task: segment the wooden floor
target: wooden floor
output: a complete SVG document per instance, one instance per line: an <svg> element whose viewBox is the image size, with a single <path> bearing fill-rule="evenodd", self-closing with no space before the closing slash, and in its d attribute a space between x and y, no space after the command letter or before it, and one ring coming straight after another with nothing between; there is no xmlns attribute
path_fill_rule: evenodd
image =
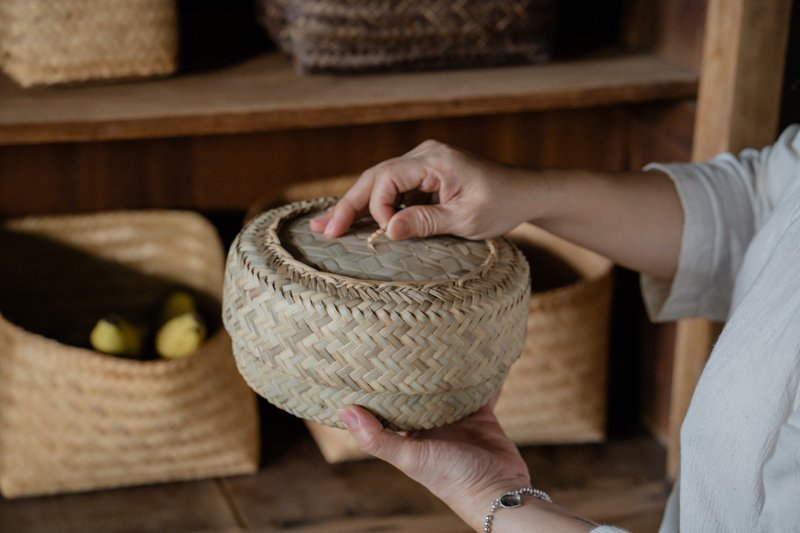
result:
<svg viewBox="0 0 800 533"><path fill-rule="evenodd" d="M300 421L278 412L268 412L264 421L264 449L261 472L251 476L102 491L92 493L14 500L0 499L0 532L9 533L225 532L278 532L315 533L372 532L395 533L465 533L470 530L438 500L388 465L374 460L337 465L326 465ZM534 476L534 485L548 490L556 501L595 520L624 527L635 533L656 532L669 489L663 477L665 456L663 448L647 435L616 437L604 445L590 445L531 447L522 450Z"/></svg>

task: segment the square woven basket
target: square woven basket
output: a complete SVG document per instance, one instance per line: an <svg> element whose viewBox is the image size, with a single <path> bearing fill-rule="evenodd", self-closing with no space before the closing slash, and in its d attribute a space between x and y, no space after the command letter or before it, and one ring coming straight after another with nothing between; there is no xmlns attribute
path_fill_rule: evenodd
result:
<svg viewBox="0 0 800 533"><path fill-rule="evenodd" d="M6 223L0 232L0 246L4 251L0 263L0 329L0 492L8 498L256 472L258 466L259 438L256 399L238 375L231 352L230 339L218 323L223 269L223 249L214 228L202 217L189 212L148 211L15 219ZM137 361L108 356L83 348L95 320L112 312L139 322L154 316L166 292L177 286L193 291L208 323L209 339L186 359Z"/></svg>
<svg viewBox="0 0 800 533"><path fill-rule="evenodd" d="M261 0L262 22L300 72L354 72L390 68L426 68L489 65L513 62L540 62L549 59L552 46L555 12L555 0L431 0L424 2L405 0Z"/></svg>
<svg viewBox="0 0 800 533"><path fill-rule="evenodd" d="M612 264L608 259L550 234L529 224L523 224L507 236L523 251L531 264L533 291L530 299L526 338L521 357L511 366L495 411L506 432L518 445L599 442L605 439L608 334L612 279ZM255 204L248 213L249 218L279 202L300 200L323 194L340 195L356 180L352 176L300 184L268 195ZM348 432L308 421L307 425L326 460L332 463L366 458Z"/></svg>
<svg viewBox="0 0 800 533"><path fill-rule="evenodd" d="M102 79L139 77L170 74L176 70L178 41L176 0L0 0L0 67L21 86L46 85Z"/></svg>

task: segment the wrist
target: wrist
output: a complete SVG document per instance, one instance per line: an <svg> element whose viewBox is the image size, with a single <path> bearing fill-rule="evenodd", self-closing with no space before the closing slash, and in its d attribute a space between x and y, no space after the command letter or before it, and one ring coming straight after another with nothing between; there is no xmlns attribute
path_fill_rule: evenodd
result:
<svg viewBox="0 0 800 533"><path fill-rule="evenodd" d="M484 520L484 533L492 533L495 520L495 514L502 509L516 509L522 506L524 497L532 497L548 504L552 504L552 499L547 493L539 489L535 489L531 487L523 487L505 492L494 500Z"/></svg>
<svg viewBox="0 0 800 533"><path fill-rule="evenodd" d="M553 190L558 184L558 177L554 174L559 171L515 169L509 177L510 189L505 195L507 199L504 203L504 209L509 209L517 224L529 221L534 223L549 217L553 207Z"/></svg>
<svg viewBox="0 0 800 533"><path fill-rule="evenodd" d="M487 512L496 498L507 492L521 488L531 486L530 478L521 476L500 480L496 480L478 487L472 487L468 490L462 491L454 491L441 499L452 509L471 527L477 531L483 531L484 520Z"/></svg>

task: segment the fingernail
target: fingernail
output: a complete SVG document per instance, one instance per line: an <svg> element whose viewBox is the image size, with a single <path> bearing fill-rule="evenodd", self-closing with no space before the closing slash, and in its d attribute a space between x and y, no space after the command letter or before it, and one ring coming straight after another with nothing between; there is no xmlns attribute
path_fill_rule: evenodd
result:
<svg viewBox="0 0 800 533"><path fill-rule="evenodd" d="M388 225L387 232L388 236L393 240L397 240L406 238L411 235L411 228L407 221L401 219L399 220L391 220Z"/></svg>
<svg viewBox="0 0 800 533"><path fill-rule="evenodd" d="M311 219L309 223L309 226L312 231L319 231L320 229L324 229L324 226L320 228L321 217L317 217L312 219Z"/></svg>
<svg viewBox="0 0 800 533"><path fill-rule="evenodd" d="M359 421L357 415L351 411L347 409L342 409L339 413L339 418L348 429L356 429L359 425Z"/></svg>

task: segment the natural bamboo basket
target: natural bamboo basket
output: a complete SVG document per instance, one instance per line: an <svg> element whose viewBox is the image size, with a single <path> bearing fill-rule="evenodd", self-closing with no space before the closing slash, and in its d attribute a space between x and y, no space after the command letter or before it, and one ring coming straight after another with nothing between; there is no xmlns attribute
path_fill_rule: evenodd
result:
<svg viewBox="0 0 800 533"><path fill-rule="evenodd" d="M156 211L14 219L0 233L0 248L6 251L0 261L0 384L0 490L6 498L255 472L258 464L259 440L255 397L237 374L227 333L210 322L209 332L215 331L200 349L186 359L167 361L134 361L107 356L80 347L97 318L113 311L137 321L153 315L165 293L178 284L194 291L208 321L219 315L224 254L215 231L209 223L193 213Z"/></svg>
<svg viewBox="0 0 800 533"><path fill-rule="evenodd" d="M336 199L328 198L292 204L266 212L249 222L234 242L228 255L222 316L232 339L239 369L251 387L275 405L300 417L342 428L336 413L344 405L354 403L368 407L392 429L423 429L447 424L474 412L500 388L509 365L519 356L524 338L530 276L527 263L517 249L506 239L478 242L448 237L395 242L384 239L367 243L377 226L372 222L360 222L348 235L332 240L308 230L308 218L333 204Z"/></svg>
<svg viewBox="0 0 800 533"><path fill-rule="evenodd" d="M431 0L424 2L402 0L260 0L263 23L281 47L293 60L298 70L306 72L349 72L385 68L427 68L498 64L514 61L540 62L550 58L555 20L555 2L551 0Z"/></svg>
<svg viewBox="0 0 800 533"><path fill-rule="evenodd" d="M46 85L97 79L137 77L170 74L176 70L178 41L177 28L176 0L0 0L0 66L12 78L23 86Z"/></svg>
<svg viewBox="0 0 800 533"><path fill-rule="evenodd" d="M605 439L607 350L612 264L608 259L552 235L529 224L523 224L508 235L528 257L534 274L534 290L530 299L526 341L520 358L511 367L495 410L501 424L511 439L519 445L596 442ZM306 422L326 461L333 463L366 458L347 431ZM544 287L538 288L536 278L543 279Z"/></svg>

